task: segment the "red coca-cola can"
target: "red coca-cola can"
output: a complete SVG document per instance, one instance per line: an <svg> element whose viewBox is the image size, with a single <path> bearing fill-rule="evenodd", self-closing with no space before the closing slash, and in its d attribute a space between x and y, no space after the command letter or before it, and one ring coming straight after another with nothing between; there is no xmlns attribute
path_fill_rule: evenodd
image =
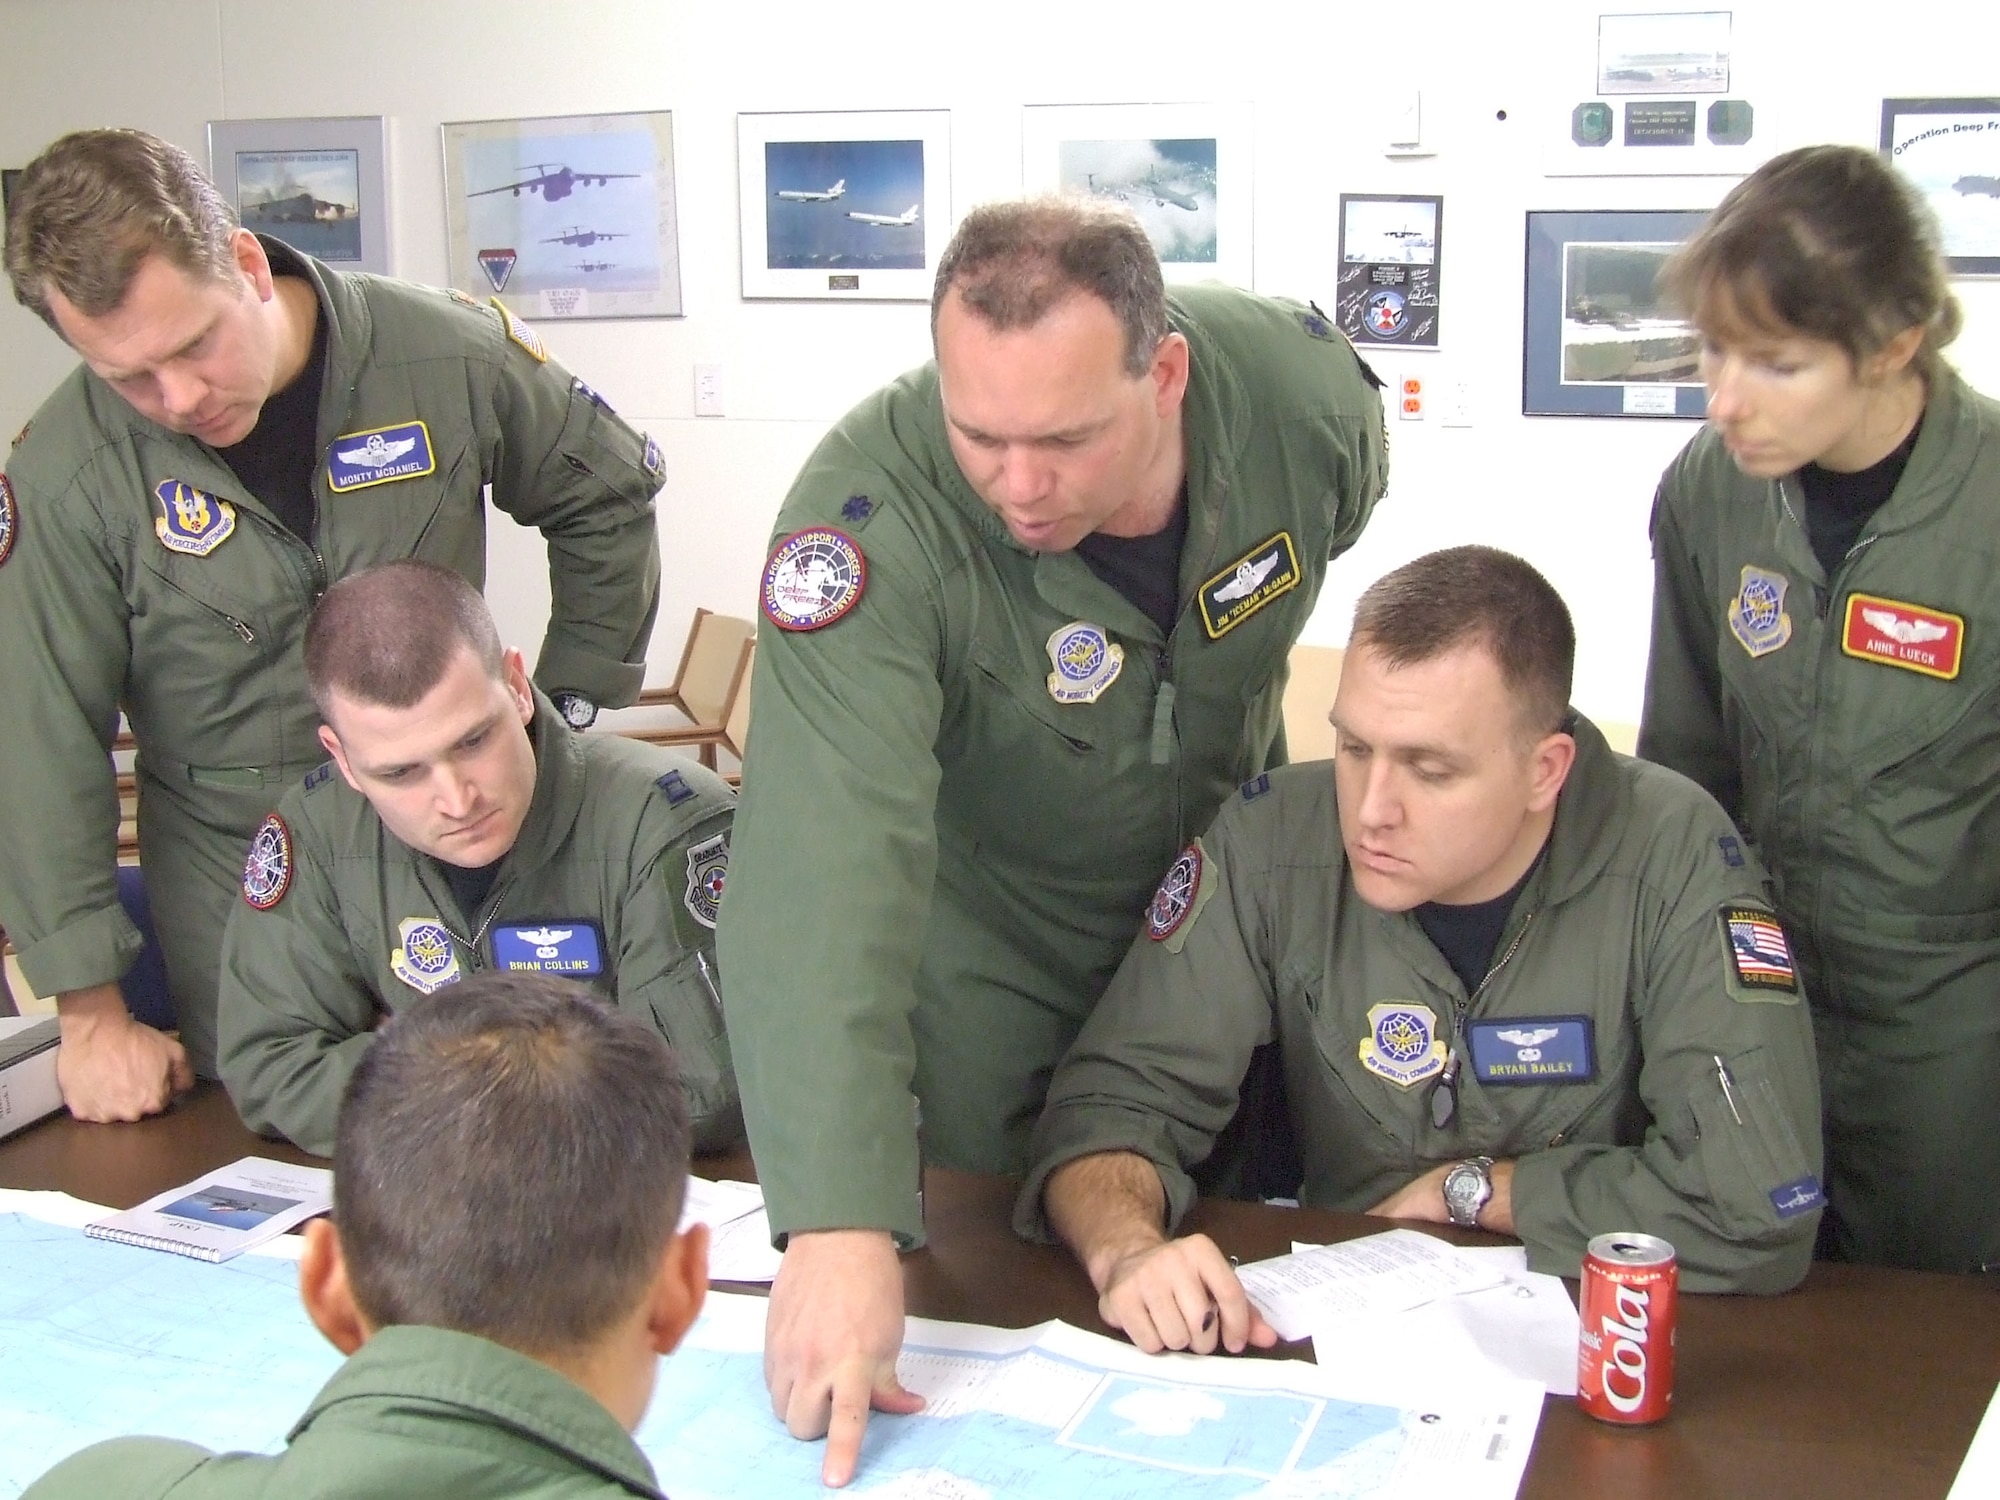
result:
<svg viewBox="0 0 2000 1500"><path fill-rule="evenodd" d="M1658 1237L1637 1233L1609 1233L1589 1240L1582 1268L1577 1400L1585 1412L1608 1423L1644 1425L1664 1419L1671 1411L1674 1386L1678 1288L1677 1256L1672 1245Z"/></svg>

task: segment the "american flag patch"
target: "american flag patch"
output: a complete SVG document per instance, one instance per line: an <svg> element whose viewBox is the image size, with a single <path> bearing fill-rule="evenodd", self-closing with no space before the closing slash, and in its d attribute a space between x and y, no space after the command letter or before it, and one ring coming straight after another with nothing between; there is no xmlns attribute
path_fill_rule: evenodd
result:
<svg viewBox="0 0 2000 1500"><path fill-rule="evenodd" d="M1740 986L1796 993L1798 987L1794 965L1783 930L1774 915L1752 907L1727 907L1720 914L1736 981Z"/></svg>

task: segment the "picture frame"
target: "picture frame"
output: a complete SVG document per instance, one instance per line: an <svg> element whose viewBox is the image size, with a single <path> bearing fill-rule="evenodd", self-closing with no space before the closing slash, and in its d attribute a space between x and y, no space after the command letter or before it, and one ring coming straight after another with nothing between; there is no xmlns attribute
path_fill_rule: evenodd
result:
<svg viewBox="0 0 2000 1500"><path fill-rule="evenodd" d="M1339 267L1334 309L1335 321L1357 349L1389 347L1437 350L1441 327L1441 262L1443 197L1435 194L1343 193L1339 194Z"/></svg>
<svg viewBox="0 0 2000 1500"><path fill-rule="evenodd" d="M1253 284L1253 114L1249 103L1061 104L1025 106L1023 112L1023 183L1026 193L1077 192L1122 202L1136 215L1160 255L1164 275L1169 284L1218 279L1249 289Z"/></svg>
<svg viewBox="0 0 2000 1500"><path fill-rule="evenodd" d="M449 285L483 301L492 297L516 315L542 320L679 317L683 310L672 111L633 112L447 122L440 127L444 174Z"/></svg>
<svg viewBox="0 0 2000 1500"><path fill-rule="evenodd" d="M385 130L382 116L211 120L207 128L211 180L236 211L243 226L271 236L340 270L391 274L391 260L385 172Z"/></svg>
<svg viewBox="0 0 2000 1500"><path fill-rule="evenodd" d="M955 225L951 198L950 113L946 109L796 113L750 112L738 114L739 194L742 296L747 299L809 299L843 301L929 301L938 260Z"/></svg>
<svg viewBox="0 0 2000 1500"><path fill-rule="evenodd" d="M2000 97L1884 99L1882 107L1880 151L1921 193L1938 222L1945 259L1953 276L2000 276Z"/></svg>
<svg viewBox="0 0 2000 1500"><path fill-rule="evenodd" d="M1527 212L1522 413L1531 416L1703 418L1707 402L1697 367L1700 340L1688 322L1662 306L1655 284L1659 267L1707 218L1703 210L1529 211Z"/></svg>

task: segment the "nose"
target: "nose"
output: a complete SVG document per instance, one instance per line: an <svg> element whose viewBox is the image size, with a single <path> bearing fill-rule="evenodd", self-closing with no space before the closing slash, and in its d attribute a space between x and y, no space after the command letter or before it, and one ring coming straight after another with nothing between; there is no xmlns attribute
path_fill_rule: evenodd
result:
<svg viewBox="0 0 2000 1500"><path fill-rule="evenodd" d="M455 821L467 818L476 806L480 795L473 779L448 763L438 771L435 783L435 794L438 811L447 818Z"/></svg>
<svg viewBox="0 0 2000 1500"><path fill-rule="evenodd" d="M1356 810L1357 817L1364 829L1386 829L1400 823L1401 805L1395 777L1395 768L1387 756L1371 756L1366 767Z"/></svg>
<svg viewBox="0 0 2000 1500"><path fill-rule="evenodd" d="M1708 416L1713 420L1725 424L1739 419L1748 411L1740 363L1735 357L1720 357L1705 362L1702 371L1707 393Z"/></svg>
<svg viewBox="0 0 2000 1500"><path fill-rule="evenodd" d="M1050 472L1046 464L1026 445L1005 449L1000 461L999 486L1001 499L1010 506L1022 506L1043 498L1049 486Z"/></svg>
<svg viewBox="0 0 2000 1500"><path fill-rule="evenodd" d="M207 382L176 360L161 367L155 374L163 405L170 416L177 418L187 417L198 410L207 393Z"/></svg>

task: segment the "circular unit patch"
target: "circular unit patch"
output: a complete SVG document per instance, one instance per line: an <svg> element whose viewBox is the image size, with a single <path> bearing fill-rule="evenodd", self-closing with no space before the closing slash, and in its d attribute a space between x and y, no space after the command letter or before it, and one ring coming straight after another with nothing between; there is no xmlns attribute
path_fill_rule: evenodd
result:
<svg viewBox="0 0 2000 1500"><path fill-rule="evenodd" d="M0 564L4 564L10 553L19 529L19 516L17 504L10 484L5 475L0 473Z"/></svg>
<svg viewBox="0 0 2000 1500"><path fill-rule="evenodd" d="M1148 937L1155 941L1165 941L1183 925L1192 909L1199 886L1202 868L1202 854L1198 847L1190 845L1181 854L1167 872L1147 909L1146 928Z"/></svg>
<svg viewBox="0 0 2000 1500"><path fill-rule="evenodd" d="M243 874L243 892L246 903L254 909L264 912L274 907L282 900L290 885L293 871L292 845L288 825L275 813L271 813L258 827L249 846Z"/></svg>
<svg viewBox="0 0 2000 1500"><path fill-rule="evenodd" d="M839 619L859 601L865 587L866 565L858 546L842 532L824 527L801 530L782 542L773 553L764 572L761 594L763 614L782 629L801 632L819 629Z"/></svg>

